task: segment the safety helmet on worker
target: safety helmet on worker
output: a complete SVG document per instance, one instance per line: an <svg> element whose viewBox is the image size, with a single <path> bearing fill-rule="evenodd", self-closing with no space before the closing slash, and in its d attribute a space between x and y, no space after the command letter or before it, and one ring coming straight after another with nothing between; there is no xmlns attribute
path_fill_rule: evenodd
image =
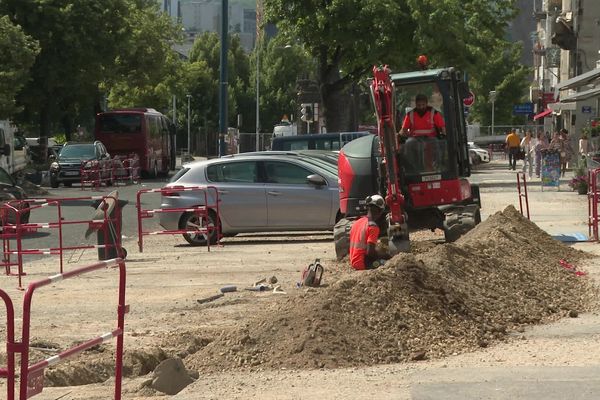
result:
<svg viewBox="0 0 600 400"><path fill-rule="evenodd" d="M372 206L376 207L380 209L384 209L385 207L385 202L384 198L380 195L376 194L368 196L367 195L366 202L366 206Z"/></svg>

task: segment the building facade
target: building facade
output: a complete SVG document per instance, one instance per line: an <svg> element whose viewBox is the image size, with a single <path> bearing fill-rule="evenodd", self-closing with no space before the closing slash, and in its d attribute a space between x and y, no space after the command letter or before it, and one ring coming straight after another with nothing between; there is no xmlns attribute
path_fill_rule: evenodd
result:
<svg viewBox="0 0 600 400"><path fill-rule="evenodd" d="M534 75L531 87L531 100L536 106L538 120L543 121L544 130L552 131L564 128L570 132L573 140L577 140L585 126L590 125L598 116L598 97L587 93L600 79L600 70L596 71L600 47L600 1L588 0L534 0L534 12L537 22L537 30L533 36L534 40L533 56L534 64Z"/></svg>

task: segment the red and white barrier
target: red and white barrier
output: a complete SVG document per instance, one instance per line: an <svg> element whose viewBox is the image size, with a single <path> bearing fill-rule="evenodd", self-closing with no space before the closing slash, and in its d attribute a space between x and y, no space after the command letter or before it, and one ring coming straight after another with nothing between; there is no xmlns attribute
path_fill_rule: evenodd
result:
<svg viewBox="0 0 600 400"><path fill-rule="evenodd" d="M600 168L588 170L588 225L589 241L599 241L599 221L598 204L600 201L600 194L598 184L598 178L600 174Z"/></svg>
<svg viewBox="0 0 600 400"><path fill-rule="evenodd" d="M80 179L81 189L84 190L88 187L93 190L99 190L103 183L107 186L112 185L113 177L112 162L100 162L96 160L91 160L87 161L82 161L80 168Z"/></svg>
<svg viewBox="0 0 600 400"><path fill-rule="evenodd" d="M3 242L3 258L0 262L0 266L4 266L7 275L17 275L20 289L22 285L22 276L26 275L23 269L23 255L59 255L60 272L63 273L64 255L65 251L104 248L108 256L108 249L114 247L121 250L121 223L118 218L111 218L106 209L101 219L91 220L67 220L63 217L62 206L64 202L88 202L95 201L106 202L110 200L115 203L115 215L120 215L118 198L110 196L89 196L85 197L50 199L33 198L25 200L15 200L6 203L0 207L0 214L2 222L2 233L0 237ZM78 224L103 232L105 244L69 246L64 245L63 230L64 226ZM58 233L58 246L49 248L24 248L23 239L26 234L40 229L56 229ZM42 223L23 223L23 215L27 212L31 214L44 207L54 207L56 211L56 220ZM115 231L116 244L109 243L111 224ZM10 267L17 266L17 273L13 274ZM15 248L11 244L12 239L15 243Z"/></svg>
<svg viewBox="0 0 600 400"><path fill-rule="evenodd" d="M44 383L44 369L49 366L56 365L65 359L80 353L94 346L116 338L117 342L115 358L115 378L114 399L121 399L123 353L124 345L123 338L125 314L129 312L129 306L125 304L126 272L125 262L121 259L112 259L83 267L64 273L58 274L36 282L30 283L24 295L22 325L20 342L16 342L14 337L15 325L15 315L12 301L6 292L0 290L0 297L4 301L7 312L7 364L6 368L0 368L0 378L7 378L7 400L15 400L15 355L20 353L20 381L18 395L18 400L26 400L42 392ZM34 293L42 287L101 269L119 269L119 275L117 321L116 327L110 331L66 350L56 355L31 365L29 361L31 329L31 309Z"/></svg>
<svg viewBox="0 0 600 400"><path fill-rule="evenodd" d="M523 209L523 202L525 203L526 209L526 216L529 221L530 218L527 187L526 176L524 172L517 172L517 185L519 200L520 211L523 216L525 216Z"/></svg>
<svg viewBox="0 0 600 400"><path fill-rule="evenodd" d="M193 187L173 186L159 189L143 189L137 192L136 205L138 221L138 247L140 252L143 252L143 237L146 235L174 235L172 234L206 235L207 250L210 251L210 234L216 231L217 243L220 246L220 223L219 194L217 188L213 186L201 186ZM152 218L157 214L162 213L187 213L194 213L201 219L208 220L210 212L214 213L215 219L215 226L207 225L194 230L185 229L175 230L143 231L143 219ZM141 201L142 196L149 193L158 193L162 196L181 192L198 192L198 203L200 204L193 207L177 208L143 209Z"/></svg>
<svg viewBox="0 0 600 400"><path fill-rule="evenodd" d="M129 156L125 157L117 155L113 159L112 168L113 166L113 182L115 185L124 184L122 185L131 184L137 184L140 179L140 160L137 154L130 154Z"/></svg>

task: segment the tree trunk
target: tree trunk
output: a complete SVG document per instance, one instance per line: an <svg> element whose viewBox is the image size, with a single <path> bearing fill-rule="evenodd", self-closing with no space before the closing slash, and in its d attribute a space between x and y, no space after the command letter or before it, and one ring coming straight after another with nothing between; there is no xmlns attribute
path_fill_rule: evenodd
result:
<svg viewBox="0 0 600 400"><path fill-rule="evenodd" d="M329 132L336 132L353 131L352 124L350 101L350 96L346 87L340 87L336 85L322 85L321 93L322 93L327 130Z"/></svg>
<svg viewBox="0 0 600 400"><path fill-rule="evenodd" d="M65 134L66 141L72 141L73 124L70 118L66 115L65 114L62 118L62 124Z"/></svg>
<svg viewBox="0 0 600 400"><path fill-rule="evenodd" d="M50 134L50 129L49 106L47 103L40 111L39 117L40 123L40 135L39 139L40 149L40 153L42 161L45 162L47 159L48 138Z"/></svg>

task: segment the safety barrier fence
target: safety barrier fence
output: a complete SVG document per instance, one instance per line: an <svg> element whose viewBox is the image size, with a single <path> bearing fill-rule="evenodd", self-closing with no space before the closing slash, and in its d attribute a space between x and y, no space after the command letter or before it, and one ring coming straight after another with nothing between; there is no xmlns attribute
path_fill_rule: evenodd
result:
<svg viewBox="0 0 600 400"><path fill-rule="evenodd" d="M136 154L131 154L125 158L118 155L113 158L112 170L113 183L116 185L125 185L129 183L134 184L138 184L140 177L140 161Z"/></svg>
<svg viewBox="0 0 600 400"><path fill-rule="evenodd" d="M68 251L90 249L105 249L105 254L108 258L109 248L114 247L121 250L121 228L119 218L112 218L108 205L114 204L114 215L120 215L118 198L111 196L88 196L82 197L50 199L44 198L32 198L24 200L14 200L6 203L0 207L0 212L2 223L2 233L0 237L3 243L3 259L0 263L5 269L7 275L18 275L18 287L22 289L22 276L26 275L23 269L23 255L59 255L59 271L63 274L64 260L64 253ZM86 225L89 230L101 230L106 244L68 246L64 246L64 234L63 230L66 225ZM97 214L91 220L66 220L63 215L63 204L69 202L92 202L93 200L99 202ZM44 248L24 248L23 240L26 235L40 229L56 229L58 238L58 247ZM46 207L54 207L56 211L56 220L47 222L25 222L24 216L32 214ZM17 266L17 273L11 271L12 266ZM110 239L111 235L115 239L113 244ZM11 241L16 242L11 246Z"/></svg>
<svg viewBox="0 0 600 400"><path fill-rule="evenodd" d="M502 144L489 144L488 148L489 158L491 162L498 154L501 154L503 160L507 158L507 153L504 145Z"/></svg>
<svg viewBox="0 0 600 400"><path fill-rule="evenodd" d="M7 378L7 400L15 400L16 375L15 370L15 355L20 353L20 371L18 399L23 400L30 398L42 392L44 383L44 368L55 365L64 360L97 345L116 338L115 365L115 377L114 400L121 399L122 376L123 370L124 328L125 314L129 312L129 306L125 304L126 266L123 260L119 258L100 262L49 277L29 284L24 296L22 320L21 338L20 342L15 341L15 318L13 302L8 294L0 288L0 297L4 302L6 308L7 322L6 348L7 352L7 368L0 368L0 378ZM118 268L119 272L117 319L117 326L111 331L79 344L45 360L30 364L31 309L34 294L38 289L64 280L102 269L114 270Z"/></svg>
<svg viewBox="0 0 600 400"><path fill-rule="evenodd" d="M137 192L136 203L138 226L138 247L140 252L143 252L143 237L147 235L185 234L190 235L204 235L208 251L210 251L211 238L211 234L216 234L216 244L220 245L220 225L219 192L217 188L213 186L197 186L193 187L173 186L157 189L142 189ZM151 193L158 193L163 196L179 197L182 192L193 192L197 193L197 205L186 207L177 207L154 209L143 209L141 200L142 196ZM197 221L188 221L183 229L175 229L152 231L145 231L143 227L143 219L151 218L160 213L175 213L180 214L185 213L191 217L195 217Z"/></svg>
<svg viewBox="0 0 600 400"><path fill-rule="evenodd" d="M595 169L589 169L588 172L588 228L589 240L594 241L599 241L599 227L598 204L600 200L600 196L598 184L598 177L600 174L600 167Z"/></svg>
<svg viewBox="0 0 600 400"><path fill-rule="evenodd" d="M530 217L529 207L527 187L526 176L524 172L517 172L517 186L519 198L520 213L525 216L523 209L523 203L525 203L526 216L529 221Z"/></svg>
<svg viewBox="0 0 600 400"><path fill-rule="evenodd" d="M112 161L110 160L104 161L91 160L87 161L82 161L80 168L80 180L81 190L85 190L88 187L93 190L99 190L103 183L107 186L111 185L113 181L113 176Z"/></svg>

